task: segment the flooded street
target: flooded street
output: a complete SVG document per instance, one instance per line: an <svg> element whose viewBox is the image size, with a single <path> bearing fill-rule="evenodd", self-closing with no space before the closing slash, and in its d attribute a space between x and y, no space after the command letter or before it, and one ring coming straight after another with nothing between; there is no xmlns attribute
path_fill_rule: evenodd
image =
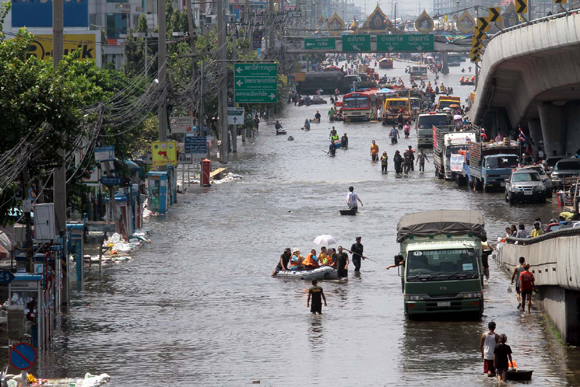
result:
<svg viewBox="0 0 580 387"><path fill-rule="evenodd" d="M165 219L153 218L146 224L152 231L152 243L138 252L133 261L105 269L101 277L91 272L84 291L74 296L73 307L51 354L41 356L40 373L44 378L107 372L111 377L111 386L148 385L244 386L259 378L262 386L402 386L497 385L496 380L483 375L479 339L490 320L497 321L497 333L506 333L519 369L534 369L533 386L580 385L579 352L561 346L539 311L526 316L517 311L515 293L508 293L509 279L490 258L491 279L486 286L484 318L480 321L456 322L407 321L404 317L400 278L395 269L385 270L399 251L396 241L396 224L404 214L435 209L472 209L483 213L489 238L494 241L508 225L522 222L529 228L537 216L546 222L558 213L555 204L507 205L502 193L475 193L435 178L431 156L424 175L416 171L403 178L396 178L392 161L395 150L403 151L409 144L416 148L416 135L391 146L387 128L378 123L333 123L340 135L348 132L349 150L338 149L336 157L326 156L330 126L326 113L330 105L299 107L289 106L279 121L295 141L275 135L273 125L262 125L255 141L238 145L239 152L227 166L228 170L244 176L241 181L188 191ZM298 247L303 253L317 246L311 242L319 234L332 234L348 249L360 234L368 260L363 262L361 275L356 277L351 263L348 283L322 283L329 303L322 316L312 316L306 305L308 283L269 277L284 247ZM364 204L357 217L340 216L350 184L354 186ZM439 78L464 100L472 87L459 85L461 67L453 67L450 74ZM373 139L389 156L389 173L382 176L380 164L371 162L369 148ZM306 118L313 118L318 108L324 119L307 132L299 130ZM403 68L409 63L395 61L395 69L379 71L408 80Z"/></svg>

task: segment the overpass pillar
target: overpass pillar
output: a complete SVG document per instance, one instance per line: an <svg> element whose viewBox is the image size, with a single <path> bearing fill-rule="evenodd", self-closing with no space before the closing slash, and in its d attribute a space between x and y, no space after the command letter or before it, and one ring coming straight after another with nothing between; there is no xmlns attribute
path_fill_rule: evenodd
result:
<svg viewBox="0 0 580 387"><path fill-rule="evenodd" d="M551 156L555 150L558 155L565 154L566 129L562 119L563 107L549 102L540 104L538 108L540 119L546 156Z"/></svg>
<svg viewBox="0 0 580 387"><path fill-rule="evenodd" d="M567 130L566 135L566 142L565 151L570 154L575 155L580 148L580 101L573 101L575 102L570 102L565 105L565 113Z"/></svg>
<svg viewBox="0 0 580 387"><path fill-rule="evenodd" d="M448 54L447 52L443 52L442 54L441 52L442 62L442 68L441 70L442 74L447 74L449 73L448 58Z"/></svg>
<svg viewBox="0 0 580 387"><path fill-rule="evenodd" d="M528 126L531 138L534 143L534 154L538 153L540 146L545 152L545 148L543 145L542 126L539 118L535 118L528 120Z"/></svg>

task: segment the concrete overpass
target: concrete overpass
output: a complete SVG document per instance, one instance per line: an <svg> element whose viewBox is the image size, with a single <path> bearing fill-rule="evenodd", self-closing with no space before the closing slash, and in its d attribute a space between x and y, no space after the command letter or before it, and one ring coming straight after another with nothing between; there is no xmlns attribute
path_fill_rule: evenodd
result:
<svg viewBox="0 0 580 387"><path fill-rule="evenodd" d="M521 125L529 129L531 137L537 146L543 141L545 151L549 155L556 151L560 154L570 153L574 154L580 146L580 15L561 13L549 17L536 20L504 30L492 37L485 50L475 99L470 115L474 122L483 126L493 133L500 131L507 133Z"/></svg>

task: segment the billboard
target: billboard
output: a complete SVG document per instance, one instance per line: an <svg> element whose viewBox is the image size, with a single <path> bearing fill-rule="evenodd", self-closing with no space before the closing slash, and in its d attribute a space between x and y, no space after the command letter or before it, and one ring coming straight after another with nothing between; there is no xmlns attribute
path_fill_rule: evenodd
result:
<svg viewBox="0 0 580 387"><path fill-rule="evenodd" d="M96 31L86 34L64 34L64 56L76 50L80 50L80 60L95 60L98 67L100 67L102 58L100 40L100 31ZM28 50L28 56L34 56L39 59L48 61L52 59L53 44L52 35L34 35L34 40Z"/></svg>
<svg viewBox="0 0 580 387"><path fill-rule="evenodd" d="M52 0L12 0L12 6L11 10L12 16L12 27L52 27ZM64 7L64 27L89 27L88 8L88 0L64 0L63 9Z"/></svg>

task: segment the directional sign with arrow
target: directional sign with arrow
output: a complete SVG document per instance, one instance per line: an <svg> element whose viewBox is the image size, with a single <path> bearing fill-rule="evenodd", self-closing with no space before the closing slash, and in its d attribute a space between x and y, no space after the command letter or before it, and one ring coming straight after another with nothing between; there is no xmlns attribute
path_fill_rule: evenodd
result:
<svg viewBox="0 0 580 387"><path fill-rule="evenodd" d="M305 50L326 50L330 49L333 50L337 47L335 47L336 38L304 38L304 46Z"/></svg>
<svg viewBox="0 0 580 387"><path fill-rule="evenodd" d="M566 4L567 2L567 0L554 0L554 3L559 4Z"/></svg>
<svg viewBox="0 0 580 387"><path fill-rule="evenodd" d="M480 57L479 54L471 54L470 57L470 61L473 62L478 62L480 61Z"/></svg>
<svg viewBox="0 0 580 387"><path fill-rule="evenodd" d="M277 103L277 88L278 84L277 71L277 63L236 63L234 66L234 103Z"/></svg>
<svg viewBox="0 0 580 387"><path fill-rule="evenodd" d="M491 7L487 10L489 11L489 15L488 18L490 23L494 22L498 22L501 21L501 11L500 7Z"/></svg>
<svg viewBox="0 0 580 387"><path fill-rule="evenodd" d="M342 35L342 52L370 52L371 48L371 35Z"/></svg>
<svg viewBox="0 0 580 387"><path fill-rule="evenodd" d="M515 9L516 13L520 14L527 13L527 0L516 0Z"/></svg>
<svg viewBox="0 0 580 387"><path fill-rule="evenodd" d="M484 32L489 30L489 19L485 17L478 17L478 21L477 28L478 30Z"/></svg>

